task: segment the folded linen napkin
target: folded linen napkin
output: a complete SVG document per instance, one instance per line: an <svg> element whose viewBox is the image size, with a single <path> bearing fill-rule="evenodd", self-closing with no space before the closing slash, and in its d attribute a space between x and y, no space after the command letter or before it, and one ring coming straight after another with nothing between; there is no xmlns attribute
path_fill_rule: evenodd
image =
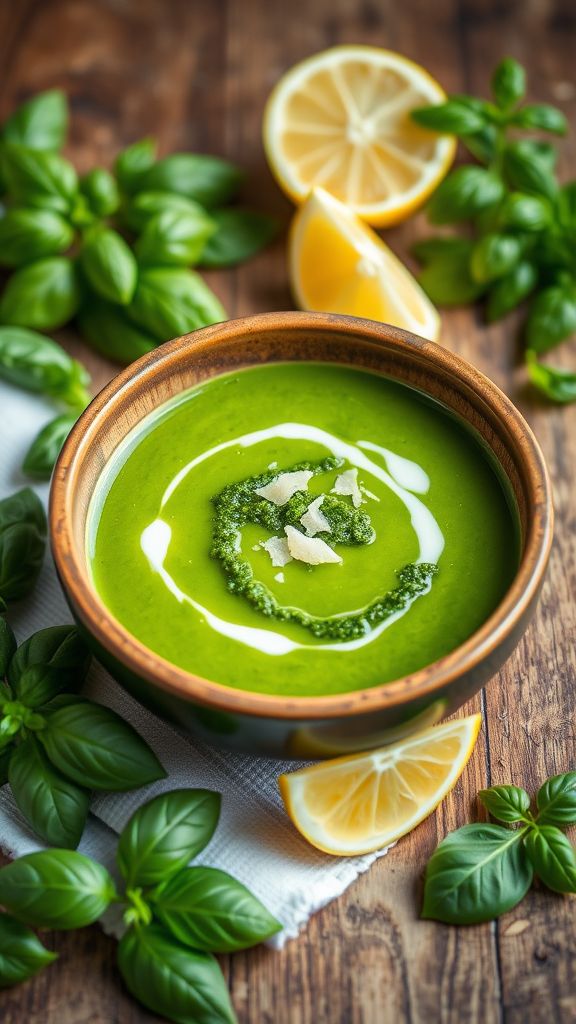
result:
<svg viewBox="0 0 576 1024"><path fill-rule="evenodd" d="M268 943L279 949L289 937L294 937L312 914L340 894L387 849L363 857L333 858L310 847L294 829L283 810L276 781L280 772L294 768L294 764L229 753L189 738L148 711L126 694L100 665L95 663L90 672L87 695L115 709L147 739L169 774L163 781L133 792L97 795L92 802L92 812L79 849L112 868L117 835L135 808L153 794L171 789L196 786L214 789L222 793L221 821L210 844L195 861L228 871L250 888L285 927ZM52 406L38 397L23 393L0 381L0 499L29 483L20 473L19 466L36 432L55 414ZM48 553L35 593L7 615L20 642L38 629L72 620ZM7 786L0 790L0 847L13 857L40 848L12 801ZM117 931L117 921L109 917L103 923L107 931ZM35 487L42 500L47 501L48 485Z"/></svg>

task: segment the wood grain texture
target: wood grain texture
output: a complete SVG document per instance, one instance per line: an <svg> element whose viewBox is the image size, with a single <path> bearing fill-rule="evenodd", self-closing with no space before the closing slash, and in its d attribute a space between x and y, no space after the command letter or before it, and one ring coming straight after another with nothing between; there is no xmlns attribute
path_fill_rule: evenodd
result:
<svg viewBox="0 0 576 1024"><path fill-rule="evenodd" d="M513 781L534 790L548 774L575 766L576 541L574 480L576 409L558 409L539 401L525 388L512 319L487 328L476 310L458 310L444 316L443 343L472 361L506 391L526 415L546 452L555 488L557 527L553 560L536 621L505 668L468 710L484 709L485 729L463 777L439 810L347 892L314 917L305 932L279 954L261 948L223 961L241 1024L537 1024L543 1021L576 1022L576 902L538 889L496 925L457 929L418 920L422 870L442 835L479 813L474 794L487 783ZM424 63L448 90L485 91L492 65L509 52L526 63L530 71L530 99L557 102L571 119L574 135L563 147L562 171L573 178L576 159L575 14L572 0L509 1L487 0L291 0L33 0L0 1L1 117L19 100L39 89L60 84L71 94L74 121L69 152L80 167L110 162L119 147L147 133L158 134L164 153L176 148L203 149L232 156L249 169L246 198L288 220L290 207L270 180L260 145L260 120L266 95L285 67L316 50L340 42L363 42L395 48ZM123 991L114 968L114 943L95 928L48 937L48 944L61 953L60 962L26 985L0 995L1 1024L150 1024L159 1019L140 1009ZM275 248L236 271L210 276L230 315L291 307L282 239ZM386 236L404 258L411 240L426 229L420 216ZM91 365L96 385L104 384L114 369L69 335L69 345ZM569 361L568 349L557 360Z"/></svg>

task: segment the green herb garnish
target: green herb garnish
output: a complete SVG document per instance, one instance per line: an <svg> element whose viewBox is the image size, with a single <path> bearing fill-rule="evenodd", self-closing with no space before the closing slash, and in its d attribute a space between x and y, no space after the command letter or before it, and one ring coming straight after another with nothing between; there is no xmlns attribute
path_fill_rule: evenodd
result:
<svg viewBox="0 0 576 1024"><path fill-rule="evenodd" d="M31 489L26 488L0 501L0 611L5 610L8 604L19 600L28 595L34 587L42 566L46 543L46 516L41 502Z"/></svg>

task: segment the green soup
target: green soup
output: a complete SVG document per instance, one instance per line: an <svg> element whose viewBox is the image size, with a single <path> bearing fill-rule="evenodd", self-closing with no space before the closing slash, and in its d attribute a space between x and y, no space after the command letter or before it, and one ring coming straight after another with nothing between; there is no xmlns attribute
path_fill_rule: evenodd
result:
<svg viewBox="0 0 576 1024"><path fill-rule="evenodd" d="M216 378L157 409L126 439L106 468L94 495L88 518L88 543L94 584L110 611L133 635L169 661L203 677L241 689L298 696L337 693L373 686L408 674L440 658L469 637L493 611L511 582L518 563L517 522L509 490L479 439L444 408L418 392L376 374L330 364L286 363L250 368Z"/></svg>

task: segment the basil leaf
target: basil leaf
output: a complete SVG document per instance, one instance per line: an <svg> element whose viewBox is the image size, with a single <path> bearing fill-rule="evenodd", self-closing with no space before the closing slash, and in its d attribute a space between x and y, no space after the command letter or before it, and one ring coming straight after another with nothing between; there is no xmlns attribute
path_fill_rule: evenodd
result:
<svg viewBox="0 0 576 1024"><path fill-rule="evenodd" d="M495 232L484 235L474 246L471 255L470 266L473 279L481 284L486 284L504 276L517 264L522 252L522 244L516 236Z"/></svg>
<svg viewBox="0 0 576 1024"><path fill-rule="evenodd" d="M11 197L19 205L49 208L65 214L70 211L78 190L78 179L74 167L60 155L47 151L41 152L25 146L8 144L3 146L2 155L2 168Z"/></svg>
<svg viewBox="0 0 576 1024"><path fill-rule="evenodd" d="M503 822L527 821L526 816L530 809L530 797L524 789L511 785L503 785L488 788L480 791L478 795L483 804L492 816Z"/></svg>
<svg viewBox="0 0 576 1024"><path fill-rule="evenodd" d="M448 835L437 848L427 866L422 917L455 924L473 924L490 920L513 908L524 897L532 881L532 868L522 842L526 829L511 831L501 826L488 824L471 824L463 827Z"/></svg>
<svg viewBox="0 0 576 1024"><path fill-rule="evenodd" d="M524 69L514 58L504 58L497 66L492 76L491 87L496 102L500 108L507 111L524 97L526 90L526 78Z"/></svg>
<svg viewBox="0 0 576 1024"><path fill-rule="evenodd" d="M485 290L484 286L473 279L469 267L473 244L466 239L429 240L435 244L436 254L433 258L430 254L434 251L429 247L425 266L418 276L419 283L435 304L445 306L453 306L464 305L475 301ZM427 251L423 248L427 243L421 243L415 250L418 256ZM444 241L457 244L441 245Z"/></svg>
<svg viewBox="0 0 576 1024"><path fill-rule="evenodd" d="M84 829L89 809L89 795L86 790L69 781L53 768L34 737L30 736L16 747L9 764L9 781L14 799L24 817L36 834L48 845L73 849L78 845Z"/></svg>
<svg viewBox="0 0 576 1024"><path fill-rule="evenodd" d="M61 215L53 211L14 207L7 210L0 220L0 263L5 266L17 267L44 257L59 253L69 248L74 238L74 230Z"/></svg>
<svg viewBox="0 0 576 1024"><path fill-rule="evenodd" d="M156 159L157 143L153 138L145 138L129 146L120 153L115 163L115 173L122 191L130 195L141 188L141 182L146 171L154 164Z"/></svg>
<svg viewBox="0 0 576 1024"><path fill-rule="evenodd" d="M550 350L576 330L576 286L560 284L552 286L539 292L531 305L526 328L526 337L528 348L537 353L542 353Z"/></svg>
<svg viewBox="0 0 576 1024"><path fill-rule="evenodd" d="M49 480L63 445L78 417L78 413L64 413L55 418L43 427L33 441L25 456L22 465L22 471L28 477L39 480Z"/></svg>
<svg viewBox="0 0 576 1024"><path fill-rule="evenodd" d="M559 216L562 224L569 227L576 227L576 181L572 181L564 185L561 190L559 198Z"/></svg>
<svg viewBox="0 0 576 1024"><path fill-rule="evenodd" d="M17 644L15 636L9 624L4 618L0 616L0 684L6 675L10 661L15 653L17 648Z"/></svg>
<svg viewBox="0 0 576 1024"><path fill-rule="evenodd" d="M218 299L201 278L191 270L161 267L141 269L135 296L127 311L131 320L162 342L171 338L226 319L226 313Z"/></svg>
<svg viewBox="0 0 576 1024"><path fill-rule="evenodd" d="M496 128L492 125L486 125L481 129L473 133L461 136L461 141L476 158L485 163L489 163L496 155L497 142L498 134Z"/></svg>
<svg viewBox="0 0 576 1024"><path fill-rule="evenodd" d="M205 212L200 209L192 213L174 210L167 210L158 214L149 220L141 236L136 243L135 250L139 263L143 265L166 265L185 266L197 263L210 236L214 234L216 227L214 223Z"/></svg>
<svg viewBox="0 0 576 1024"><path fill-rule="evenodd" d="M196 202L176 193L161 191L153 191L149 192L141 192L133 196L123 211L123 219L127 226L138 232L142 231L151 219L160 213L170 211L207 216L204 208Z"/></svg>
<svg viewBox="0 0 576 1024"><path fill-rule="evenodd" d="M65 144L68 125L68 106L65 94L59 90L49 90L41 93L20 105L4 124L2 130L2 137L6 142L21 144L36 150L59 150Z"/></svg>
<svg viewBox="0 0 576 1024"><path fill-rule="evenodd" d="M544 884L553 891L561 893L576 893L576 851L566 836L554 825L539 825L531 829L525 839L525 846L528 856L537 875Z"/></svg>
<svg viewBox="0 0 576 1024"><path fill-rule="evenodd" d="M540 391L553 401L560 403L570 403L576 400L576 373L558 367L554 367L538 362L536 354L527 350L527 366L528 374L532 384Z"/></svg>
<svg viewBox="0 0 576 1024"><path fill-rule="evenodd" d="M504 185L500 178L493 172L477 166L467 166L458 168L452 172L442 181L428 205L428 215L431 222L441 224L466 220L500 201L504 193Z"/></svg>
<svg viewBox="0 0 576 1024"><path fill-rule="evenodd" d="M132 324L121 307L93 297L79 312L78 321L82 332L94 349L107 358L123 364L131 363L157 346L157 340Z"/></svg>
<svg viewBox="0 0 576 1024"><path fill-rule="evenodd" d="M566 118L560 110L547 104L530 104L525 106L515 114L511 120L512 125L529 130L541 130L560 135L565 135L568 129L568 123Z"/></svg>
<svg viewBox="0 0 576 1024"><path fill-rule="evenodd" d="M47 337L27 329L13 326L0 327L0 377L24 389L49 395L69 404L76 405L88 404L89 396L87 389L90 379L85 369L60 346Z"/></svg>
<svg viewBox="0 0 576 1024"><path fill-rule="evenodd" d="M506 144L504 151L504 170L506 178L513 189L526 193L544 197L554 200L558 192L558 185L552 169L547 162L529 142L522 140Z"/></svg>
<svg viewBox="0 0 576 1024"><path fill-rule="evenodd" d="M71 260L63 257L52 257L32 263L16 271L9 280L0 299L0 320L4 323L45 330L55 329L64 325L73 317L78 308L80 295L74 264Z"/></svg>
<svg viewBox="0 0 576 1024"><path fill-rule="evenodd" d="M98 919L116 895L113 880L105 868L82 854L65 850L47 850L26 855L0 869L0 902L18 919L41 928L75 929L92 923Z"/></svg>
<svg viewBox="0 0 576 1024"><path fill-rule="evenodd" d="M152 750L131 726L110 709L85 700L62 707L50 714L45 729L37 735L52 763L65 775L74 781L91 789L119 791L134 789L165 777L165 773Z"/></svg>
<svg viewBox="0 0 576 1024"><path fill-rule="evenodd" d="M544 197L526 195L519 192L513 192L507 196L499 211L501 226L529 232L540 231L549 226L552 220L552 209L550 204Z"/></svg>
<svg viewBox="0 0 576 1024"><path fill-rule="evenodd" d="M43 967L57 959L59 955L46 949L34 933L14 917L5 913L0 913L0 990L20 983L31 977Z"/></svg>
<svg viewBox="0 0 576 1024"><path fill-rule="evenodd" d="M552 824L558 826L564 826L576 823L576 770L550 777L542 786L538 792L536 799L538 810L538 825L545 824ZM574 384L576 398L576 378Z"/></svg>
<svg viewBox="0 0 576 1024"><path fill-rule="evenodd" d="M482 129L485 123L485 118L481 111L473 109L459 98L452 98L441 104L422 107L411 111L411 117L418 124L425 128L438 132L460 135L473 133Z"/></svg>
<svg viewBox="0 0 576 1024"><path fill-rule="evenodd" d="M217 825L220 809L220 794L205 789L181 789L158 795L139 807L129 820L121 834L117 850L117 858L120 869L130 886L136 885L140 886L155 885L179 871L207 845Z"/></svg>
<svg viewBox="0 0 576 1024"><path fill-rule="evenodd" d="M251 258L268 245L277 234L278 225L275 219L265 214L243 209L222 209L211 211L211 217L216 226L216 230L208 240L202 252L200 261L203 267L214 268L233 266Z"/></svg>
<svg viewBox="0 0 576 1024"><path fill-rule="evenodd" d="M217 962L210 954L198 952L182 947L158 925L152 924L145 927L131 928L123 937L118 946L118 965L125 983L131 994L149 1009L179 1024L233 1024L236 1020L224 979Z"/></svg>
<svg viewBox="0 0 576 1024"><path fill-rule="evenodd" d="M0 610L6 607L7 603L25 597L33 588L43 563L46 534L46 519L43 507L36 495L29 489L25 489L0 501Z"/></svg>
<svg viewBox="0 0 576 1024"><path fill-rule="evenodd" d="M83 177L80 182L80 190L86 198L92 212L98 217L108 217L117 211L120 205L120 196L116 180L110 172L103 168L94 168Z"/></svg>
<svg viewBox="0 0 576 1024"><path fill-rule="evenodd" d="M536 285L538 278L537 272L532 264L525 260L520 262L507 274L499 279L489 291L487 305L487 320L492 322L502 317L515 308L529 295Z"/></svg>
<svg viewBox="0 0 576 1024"><path fill-rule="evenodd" d="M29 488L25 488L5 498L0 500L0 532L6 528L24 523L34 526L40 536L45 538L47 530L46 515L42 503L34 491Z"/></svg>
<svg viewBox="0 0 576 1024"><path fill-rule="evenodd" d="M268 938L283 927L247 888L227 873L218 869L207 867L193 867L184 869L170 879L153 897L154 913L170 933L186 946L210 952L229 952L250 947Z"/></svg>
<svg viewBox="0 0 576 1024"><path fill-rule="evenodd" d="M8 671L8 680L18 700L32 708L40 707L64 690L75 690L80 688L87 674L91 660L91 654L75 626L63 625L43 629L35 633L22 643L11 661ZM33 682L30 673L31 669L40 670L44 675L37 676Z"/></svg>
<svg viewBox="0 0 576 1024"><path fill-rule="evenodd" d="M170 155L152 165L144 175L141 184L141 191L167 191L181 194L207 207L222 206L236 194L243 176L239 168L227 161L218 157L198 154L184 153Z"/></svg>
<svg viewBox="0 0 576 1024"><path fill-rule="evenodd" d="M88 236L80 252L80 265L90 284L98 294L114 303L125 305L131 301L136 287L138 271L135 257L125 240L115 230L108 228L97 228Z"/></svg>

